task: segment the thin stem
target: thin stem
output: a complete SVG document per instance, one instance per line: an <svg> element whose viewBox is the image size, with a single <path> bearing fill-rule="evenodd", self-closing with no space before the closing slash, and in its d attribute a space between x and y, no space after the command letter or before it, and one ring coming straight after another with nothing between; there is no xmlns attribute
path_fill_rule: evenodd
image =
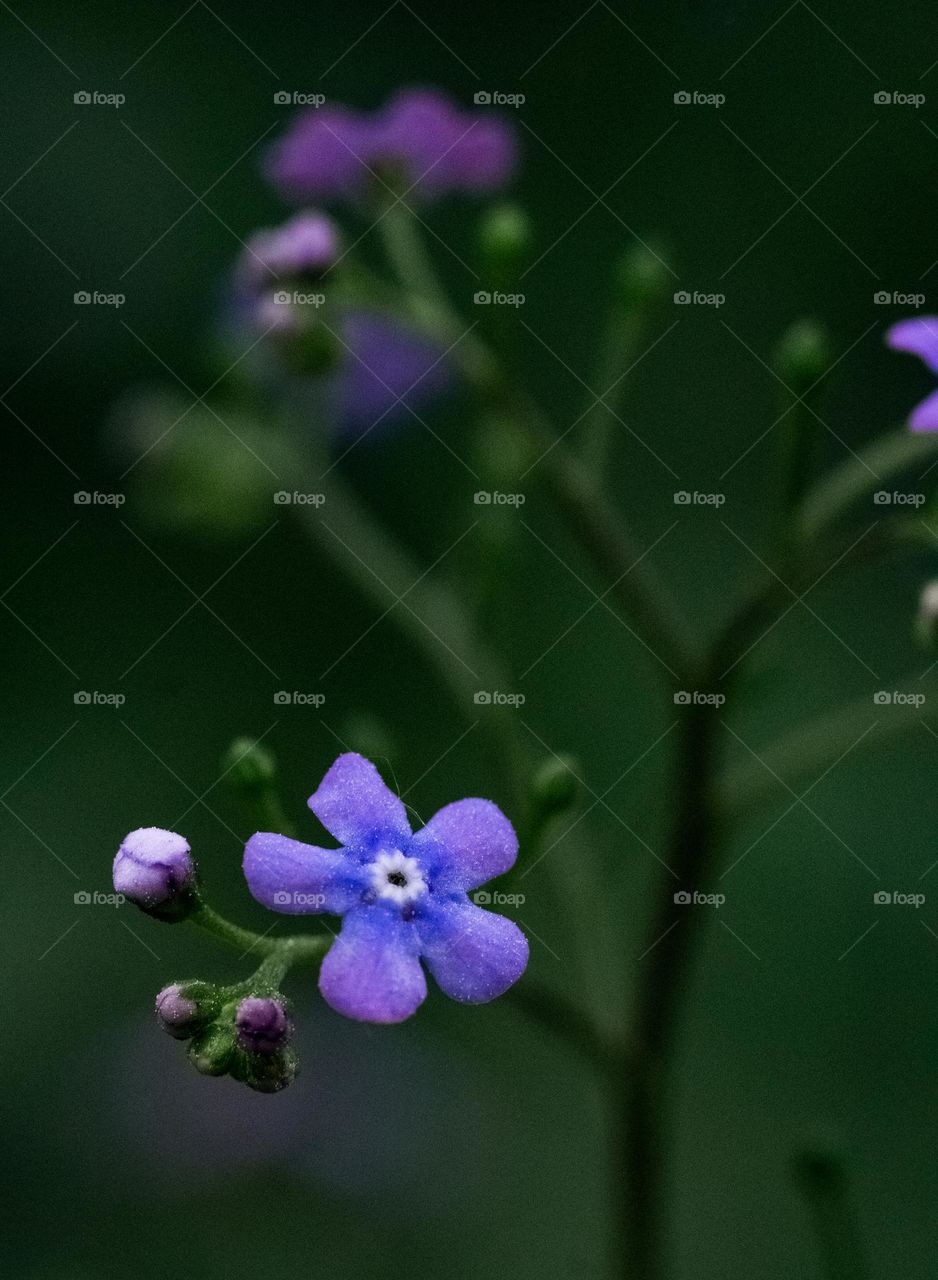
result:
<svg viewBox="0 0 938 1280"><path fill-rule="evenodd" d="M276 939L264 936L235 924L223 917L204 902L188 918L192 924L232 947L241 951L243 957L252 954L266 957L275 957L280 961L286 961L288 966L315 962L323 956L333 940L331 935L294 935L284 938Z"/></svg>

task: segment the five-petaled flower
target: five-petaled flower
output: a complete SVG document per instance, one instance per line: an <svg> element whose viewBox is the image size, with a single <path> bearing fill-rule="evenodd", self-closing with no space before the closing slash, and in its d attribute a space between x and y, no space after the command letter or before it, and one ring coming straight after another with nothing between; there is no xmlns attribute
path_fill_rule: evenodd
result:
<svg viewBox="0 0 938 1280"><path fill-rule="evenodd" d="M497 117L462 110L443 94L432 89L410 88L398 92L383 109L367 114L341 106L319 107L299 116L285 137L276 143L268 157L267 171L275 187L290 200L302 202L342 199L360 200L371 191L400 188L401 194L422 203L450 192L487 192L500 188L510 177L515 165L515 136L510 126Z"/></svg>
<svg viewBox="0 0 938 1280"><path fill-rule="evenodd" d="M519 845L511 823L491 801L467 798L444 807L416 834L412 832L403 802L386 787L374 765L354 752L337 758L308 804L323 825L343 847L327 850L272 833L256 833L245 846L244 870L252 895L266 906L291 914L322 912L344 916L341 932L322 962L319 984L323 997L338 1013L359 1020L396 1024L414 1013L427 991L421 959L446 995L463 1002L486 1002L504 993L522 974L529 958L526 937L513 921L472 904L467 893L513 866Z"/></svg>
<svg viewBox="0 0 938 1280"><path fill-rule="evenodd" d="M938 374L938 316L923 316L904 320L891 327L886 334L886 341L890 347L919 356L933 373ZM914 408L909 418L909 425L913 431L938 431L938 389L929 395Z"/></svg>

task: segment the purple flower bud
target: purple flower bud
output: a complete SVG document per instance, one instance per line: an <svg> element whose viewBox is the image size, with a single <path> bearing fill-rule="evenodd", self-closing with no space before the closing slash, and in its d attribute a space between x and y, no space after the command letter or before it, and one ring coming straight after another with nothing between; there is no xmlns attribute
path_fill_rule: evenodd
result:
<svg viewBox="0 0 938 1280"><path fill-rule="evenodd" d="M236 1024L239 1044L245 1051L270 1053L282 1048L291 1032L290 1023L281 1001L275 998L248 996L240 1002L236 1016Z"/></svg>
<svg viewBox="0 0 938 1280"><path fill-rule="evenodd" d="M335 262L339 253L339 237L335 223L323 213L305 212L297 215L278 228L258 231L248 243L239 263L239 272L245 284L268 285L281 278L319 279Z"/></svg>
<svg viewBox="0 0 938 1280"><path fill-rule="evenodd" d="M113 863L113 883L116 890L149 914L166 921L175 921L187 916L196 904L196 876L188 842L178 834L154 827L138 829L127 836L122 843Z"/></svg>
<svg viewBox="0 0 938 1280"><path fill-rule="evenodd" d="M186 1039L193 1035L201 1023L199 1007L196 1002L183 996L181 985L177 983L166 987L156 997L156 1012L161 1025L166 1032L177 1039Z"/></svg>

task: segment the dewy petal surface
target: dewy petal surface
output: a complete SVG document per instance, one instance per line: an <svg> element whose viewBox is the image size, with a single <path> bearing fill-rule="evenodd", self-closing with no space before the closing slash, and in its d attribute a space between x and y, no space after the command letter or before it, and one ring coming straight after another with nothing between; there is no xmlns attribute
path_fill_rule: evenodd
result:
<svg viewBox="0 0 938 1280"><path fill-rule="evenodd" d="M515 923L506 917L479 908L463 897L429 903L418 920L422 955L432 975L445 994L458 1001L480 1003L494 999L504 993L525 971L529 955L527 939Z"/></svg>
<svg viewBox="0 0 938 1280"><path fill-rule="evenodd" d="M505 872L514 864L518 850L517 836L510 822L495 804L487 800L470 798L454 802L438 811L414 838L411 848L413 853L434 874L434 887L443 892L472 889Z"/></svg>
<svg viewBox="0 0 938 1280"><path fill-rule="evenodd" d="M891 327L885 335L886 341L891 348L911 353L920 357L933 372L938 373L938 316L922 316L901 321Z"/></svg>
<svg viewBox="0 0 938 1280"><path fill-rule="evenodd" d="M289 914L326 913L342 914L359 902L364 886L360 866L341 850L329 850L306 844L275 833L260 832L251 837L245 848L243 870L251 893L262 904L276 911Z"/></svg>
<svg viewBox="0 0 938 1280"><path fill-rule="evenodd" d="M326 1002L339 1013L352 1019L381 1023L397 1023L411 1016L426 997L426 981L418 956L419 941L413 923L402 920L400 912L391 906L369 905L350 912L345 916L341 932L324 959L320 970L319 987Z"/></svg>
<svg viewBox="0 0 938 1280"><path fill-rule="evenodd" d="M337 758L308 802L310 808L336 840L355 849L371 849L387 842L398 848L401 841L410 841L411 833L404 804L385 784L374 765L357 753L345 753Z"/></svg>

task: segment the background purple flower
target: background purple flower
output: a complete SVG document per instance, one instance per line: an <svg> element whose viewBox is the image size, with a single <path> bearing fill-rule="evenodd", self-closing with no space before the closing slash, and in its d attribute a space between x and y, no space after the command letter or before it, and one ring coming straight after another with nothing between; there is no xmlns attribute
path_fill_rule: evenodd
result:
<svg viewBox="0 0 938 1280"><path fill-rule="evenodd" d="M887 344L894 349L908 352L920 357L932 372L938 374L938 316L923 316L904 320L891 327L886 334ZM913 431L938 431L938 389L914 407L909 419L909 425Z"/></svg>
<svg viewBox="0 0 938 1280"><path fill-rule="evenodd" d="M268 152L267 174L280 193L293 202L361 199L382 181L412 192L414 199L431 200L450 192L486 192L498 189L510 179L517 159L514 131L506 122L478 111L463 111L444 94L430 89L412 88L400 91L381 109L369 115L340 106L310 110L297 118L287 134Z"/></svg>
<svg viewBox="0 0 938 1280"><path fill-rule="evenodd" d="M243 868L253 896L272 909L293 914L324 912L344 916L342 932L325 957L320 972L320 989L327 1002L340 1013L359 1020L392 1023L409 1018L426 996L426 984L421 959L446 995L463 1002L486 1002L505 992L522 974L529 958L526 938L512 921L473 905L466 892L509 870L517 855L517 837L508 819L489 800L467 799L445 806L414 836L403 803L386 787L373 764L353 752L339 756L308 803L323 825L343 846L335 851L319 848L273 833L257 833L247 843Z"/></svg>

